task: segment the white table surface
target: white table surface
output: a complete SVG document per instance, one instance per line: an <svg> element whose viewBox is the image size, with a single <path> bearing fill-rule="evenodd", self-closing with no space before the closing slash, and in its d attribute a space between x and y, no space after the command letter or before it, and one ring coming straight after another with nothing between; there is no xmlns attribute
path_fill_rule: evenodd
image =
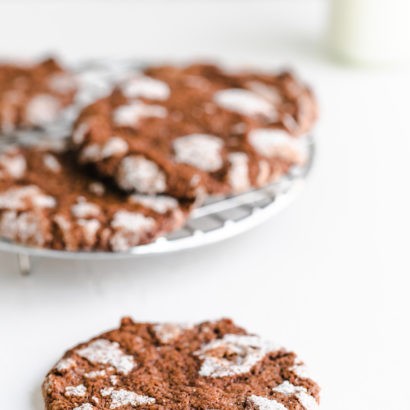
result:
<svg viewBox="0 0 410 410"><path fill-rule="evenodd" d="M31 277L19 277L14 255L0 254L0 374L1 408L11 410L42 410L40 386L46 372L67 348L117 324L121 315L132 315L136 320L171 321L191 321L228 316L250 329L296 350L310 365L323 387L321 408L328 410L403 410L409 408L409 278L410 270L408 246L410 200L408 178L410 171L409 98L410 76L407 70L356 69L339 66L328 60L317 43L324 21L324 4L320 1L264 1L116 2L30 2L20 1L0 3L1 26L0 55L37 55L46 50L57 50L68 59L103 56L141 56L145 58L212 56L235 62L252 63L266 66L291 65L315 86L321 105L321 120L317 130L318 156L310 182L304 193L292 206L270 221L248 233L223 243L188 252L161 257L119 261L78 262L35 259Z"/></svg>

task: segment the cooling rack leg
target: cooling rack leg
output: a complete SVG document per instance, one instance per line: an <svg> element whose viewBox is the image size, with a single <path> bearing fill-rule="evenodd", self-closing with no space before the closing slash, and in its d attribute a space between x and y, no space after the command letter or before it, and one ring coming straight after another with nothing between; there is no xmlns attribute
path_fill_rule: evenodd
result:
<svg viewBox="0 0 410 410"><path fill-rule="evenodd" d="M19 271L22 276L28 276L30 273L31 269L31 265L30 256L26 254L22 253L19 253L18 255L17 253Z"/></svg>

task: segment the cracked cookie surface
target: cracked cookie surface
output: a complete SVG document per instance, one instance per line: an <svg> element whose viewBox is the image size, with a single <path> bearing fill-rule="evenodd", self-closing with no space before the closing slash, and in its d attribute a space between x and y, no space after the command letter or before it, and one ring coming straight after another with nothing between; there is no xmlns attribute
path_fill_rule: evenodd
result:
<svg viewBox="0 0 410 410"><path fill-rule="evenodd" d="M317 117L316 103L311 91L292 74L286 71L278 74L255 72L228 72L214 65L197 64L184 67L171 66L149 67L142 73L131 75L116 88L111 95L95 102L82 111L75 124L72 140L80 162L93 164L100 174L113 178L118 186L125 190L149 194L158 193L167 193L177 197L195 197L199 191L211 194L224 194L237 193L265 185L277 179L293 166L302 164L306 159L306 135L311 129Z"/></svg>
<svg viewBox="0 0 410 410"><path fill-rule="evenodd" d="M77 89L77 85L74 75L64 68L55 59L48 59L34 65L0 64L0 133L9 134L18 129L36 128L44 126L56 120L64 109L72 103Z"/></svg>
<svg viewBox="0 0 410 410"><path fill-rule="evenodd" d="M72 153L68 151L57 152L45 149L11 147L0 155L0 236L15 242L37 247L74 251L81 250L94 250L125 251L132 246L149 243L164 234L180 227L189 215L193 201L179 201L174 198L163 195L154 196L137 194L128 195L108 183L92 177L88 171L78 167Z"/></svg>
<svg viewBox="0 0 410 410"><path fill-rule="evenodd" d="M202 409L314 410L318 408L319 396L319 387L309 376L305 366L295 354L269 341L248 333L228 319L201 323L197 325L162 323L137 323L126 317L118 329L107 332L69 350L48 374L43 385L43 392L47 410L150 409Z"/></svg>

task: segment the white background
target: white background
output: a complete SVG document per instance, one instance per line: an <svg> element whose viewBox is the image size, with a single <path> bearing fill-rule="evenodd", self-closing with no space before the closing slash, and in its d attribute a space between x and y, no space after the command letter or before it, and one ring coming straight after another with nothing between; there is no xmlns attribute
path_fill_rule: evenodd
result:
<svg viewBox="0 0 410 410"><path fill-rule="evenodd" d="M208 56L234 62L276 67L290 64L315 87L321 106L321 120L317 129L318 155L311 179L304 193L292 206L270 221L248 233L223 243L197 250L168 256L124 261L73 262L35 259L33 276L26 278L18 276L14 255L0 254L0 373L1 409L42 410L40 386L46 372L67 348L104 330L116 326L121 315L132 315L136 320L191 321L229 316L250 329L296 350L310 365L323 387L322 408L326 410L402 410L409 408L409 263L410 200L409 189L410 162L409 105L410 76L407 69L370 69L345 67L329 60L321 45L326 16L325 2L309 0L257 1L95 2L66 0L45 3L22 1L0 3L0 52L2 56L35 56L46 51L57 51L68 60L104 56L153 58L157 59Z"/></svg>

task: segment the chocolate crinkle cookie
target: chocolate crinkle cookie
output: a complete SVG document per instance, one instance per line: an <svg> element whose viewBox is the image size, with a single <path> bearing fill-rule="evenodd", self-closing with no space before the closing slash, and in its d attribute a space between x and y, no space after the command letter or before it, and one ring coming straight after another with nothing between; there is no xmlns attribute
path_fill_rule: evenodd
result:
<svg viewBox="0 0 410 410"><path fill-rule="evenodd" d="M310 377L304 364L295 354L271 342L249 333L227 319L195 325L163 323L159 324L137 323L125 317L119 329L110 331L77 346L66 353L47 375L43 385L43 393L47 410L151 409L212 410L252 409L269 410L313 410L318 408L319 396L319 387Z"/></svg>
<svg viewBox="0 0 410 410"><path fill-rule="evenodd" d="M185 221L193 205L192 201L175 199L164 195L154 196L135 194L130 195L120 191L104 181L92 177L91 173L77 166L71 152L64 149L60 151L38 148L11 147L0 154L0 236L9 240L32 246L71 251L84 250L97 250L124 251L133 246L150 242L160 236L181 226Z"/></svg>
<svg viewBox="0 0 410 410"><path fill-rule="evenodd" d="M0 133L9 134L19 128L36 128L44 126L57 119L62 110L73 102L77 87L74 75L64 69L53 59L47 59L37 64L29 65L6 63L0 64Z"/></svg>
<svg viewBox="0 0 410 410"><path fill-rule="evenodd" d="M92 164L100 174L111 178L123 190L148 194L169 194L176 197L195 197L200 192L211 194L226 194L242 192L254 187L260 187L276 180L293 166L303 164L306 159L306 135L313 128L317 115L316 102L311 90L289 72L275 74L249 71L237 72L227 71L213 65L197 64L184 67L178 66L149 67L142 73L128 76L108 97L98 100L83 110L75 123L72 139L79 163Z"/></svg>

